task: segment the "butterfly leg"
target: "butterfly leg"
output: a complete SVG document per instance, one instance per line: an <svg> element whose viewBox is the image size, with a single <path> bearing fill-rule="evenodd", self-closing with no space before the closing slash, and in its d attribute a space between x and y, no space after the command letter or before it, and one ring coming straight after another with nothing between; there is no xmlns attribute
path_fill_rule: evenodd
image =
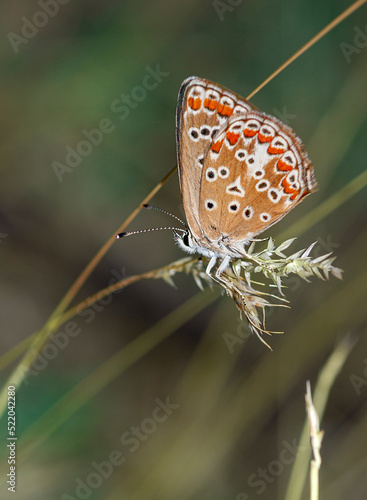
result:
<svg viewBox="0 0 367 500"><path fill-rule="evenodd" d="M231 257L228 255L226 255L220 264L215 274L215 275L218 279L220 276L227 267L230 261Z"/></svg>
<svg viewBox="0 0 367 500"><path fill-rule="evenodd" d="M216 255L213 255L210 260L206 269L206 275L207 273L210 277L210 273L212 269L216 263L217 258Z"/></svg>

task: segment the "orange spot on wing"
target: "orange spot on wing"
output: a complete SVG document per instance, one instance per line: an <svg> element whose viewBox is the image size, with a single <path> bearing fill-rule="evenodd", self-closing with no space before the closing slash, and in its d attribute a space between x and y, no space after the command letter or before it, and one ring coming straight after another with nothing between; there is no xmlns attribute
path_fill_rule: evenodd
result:
<svg viewBox="0 0 367 500"><path fill-rule="evenodd" d="M221 147L223 143L224 139L222 139L217 141L211 146L211 150L217 153L219 153Z"/></svg>
<svg viewBox="0 0 367 500"><path fill-rule="evenodd" d="M293 169L292 165L289 164L285 162L281 159L279 159L277 163L277 168L282 171L291 171Z"/></svg>
<svg viewBox="0 0 367 500"><path fill-rule="evenodd" d="M258 140L263 143L267 142L271 142L274 137L270 135L263 135L260 131L258 134Z"/></svg>
<svg viewBox="0 0 367 500"><path fill-rule="evenodd" d="M204 101L204 107L208 108L206 109L214 110L216 109L218 105L218 101L216 100L212 100L208 98L207 97Z"/></svg>
<svg viewBox="0 0 367 500"><path fill-rule="evenodd" d="M293 189L285 177L282 182L282 185L284 188L285 193L290 194L292 194L291 198L293 201L300 191Z"/></svg>
<svg viewBox="0 0 367 500"><path fill-rule="evenodd" d="M282 154L286 152L286 148L276 147L269 145L267 152L270 154Z"/></svg>
<svg viewBox="0 0 367 500"><path fill-rule="evenodd" d="M200 109L202 101L198 98L189 97L188 102L189 107L193 109L193 110L197 110Z"/></svg>
<svg viewBox="0 0 367 500"><path fill-rule="evenodd" d="M230 131L228 131L226 135L227 138L231 145L235 145L238 141L239 140L240 134L237 134Z"/></svg>
<svg viewBox="0 0 367 500"><path fill-rule="evenodd" d="M223 115L224 116L231 116L233 112L233 108L229 107L231 106L224 105L220 103L219 104L217 110L219 114Z"/></svg>
<svg viewBox="0 0 367 500"><path fill-rule="evenodd" d="M245 128L243 131L244 135L247 137L252 137L256 135L258 131L258 130L251 129L249 128Z"/></svg>

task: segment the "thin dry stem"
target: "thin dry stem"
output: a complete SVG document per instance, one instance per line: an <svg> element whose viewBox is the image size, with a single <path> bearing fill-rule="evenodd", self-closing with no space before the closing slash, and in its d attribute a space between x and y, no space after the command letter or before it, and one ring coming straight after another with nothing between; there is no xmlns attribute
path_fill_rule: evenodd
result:
<svg viewBox="0 0 367 500"><path fill-rule="evenodd" d="M313 458L310 465L310 500L319 500L319 471L322 463L320 451L324 432L320 431L318 414L312 400L311 385L309 381L307 381L305 399L309 425L309 433L311 446L313 454Z"/></svg>
<svg viewBox="0 0 367 500"><path fill-rule="evenodd" d="M59 318L71 302L102 258L115 241L115 233L107 241L97 253L64 296L46 323L43 329L36 335L34 335L28 349L27 353L23 359L27 359L28 366L32 366L31 365L37 352L45 342L49 335L53 333L59 320ZM314 37L275 72L260 85L248 98L252 97L272 79L333 28L339 24L344 19L367 1L367 0L358 0L326 27L322 30ZM171 175L175 172L177 167L175 167L166 175L130 215L117 230L116 233L121 233L140 211L143 205L148 203L151 199L160 189ZM4 411L6 401L6 385L0 395L0 417ZM19 385L22 382L24 374L19 376L19 365L9 378L17 376ZM29 342L25 342L22 346L26 346ZM168 282L171 277L167 277ZM194 278L200 281L200 278ZM32 352L34 353L32 358Z"/></svg>
<svg viewBox="0 0 367 500"><path fill-rule="evenodd" d="M358 0L349 7L338 16L317 34L295 53L284 63L266 79L251 93L247 97L248 101L250 99L287 67L328 33L337 26L345 19L350 16L353 12L363 5L367 0Z"/></svg>

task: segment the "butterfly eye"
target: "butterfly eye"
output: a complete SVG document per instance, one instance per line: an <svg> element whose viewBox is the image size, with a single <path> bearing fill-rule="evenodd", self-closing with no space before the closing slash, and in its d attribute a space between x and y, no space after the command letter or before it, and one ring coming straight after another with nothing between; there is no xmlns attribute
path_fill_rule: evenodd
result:
<svg viewBox="0 0 367 500"><path fill-rule="evenodd" d="M218 172L219 176L224 179L225 177L226 179L229 175L229 173L230 173L228 168L224 166L220 166L222 167L219 167Z"/></svg>
<svg viewBox="0 0 367 500"><path fill-rule="evenodd" d="M189 235L188 233L185 233L182 239L182 240L185 245L185 246L189 247L190 246Z"/></svg>
<svg viewBox="0 0 367 500"><path fill-rule="evenodd" d="M217 180L217 173L215 169L211 167L209 167L206 172L206 178L209 182L213 182L213 181Z"/></svg>
<svg viewBox="0 0 367 500"><path fill-rule="evenodd" d="M205 201L205 206L207 210L211 211L215 209L217 205L217 203L213 200L209 199Z"/></svg>

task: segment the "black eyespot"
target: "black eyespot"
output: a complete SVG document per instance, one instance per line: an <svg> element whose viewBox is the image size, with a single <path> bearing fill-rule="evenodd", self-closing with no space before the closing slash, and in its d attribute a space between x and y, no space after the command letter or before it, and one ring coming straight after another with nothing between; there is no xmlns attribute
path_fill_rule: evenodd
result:
<svg viewBox="0 0 367 500"><path fill-rule="evenodd" d="M262 175L262 171L256 171L255 173L255 177L256 176L258 177Z"/></svg>
<svg viewBox="0 0 367 500"><path fill-rule="evenodd" d="M191 136L195 139L198 138L198 132L196 130L192 130L191 132Z"/></svg>
<svg viewBox="0 0 367 500"><path fill-rule="evenodd" d="M238 157L243 158L245 155L245 153L241 151L241 152L238 153Z"/></svg>
<svg viewBox="0 0 367 500"><path fill-rule="evenodd" d="M258 184L258 188L261 189L265 188L267 185L268 184L264 181L265 182L262 182Z"/></svg>
<svg viewBox="0 0 367 500"><path fill-rule="evenodd" d="M226 175L227 171L225 169L221 169L220 172L220 173L222 176Z"/></svg>
<svg viewBox="0 0 367 500"><path fill-rule="evenodd" d="M248 161L248 163L253 164L255 160L253 159L255 158L250 158L246 161Z"/></svg>
<svg viewBox="0 0 367 500"><path fill-rule="evenodd" d="M200 157L198 160L201 165L205 164L204 163L204 157Z"/></svg>
<svg viewBox="0 0 367 500"><path fill-rule="evenodd" d="M230 210L232 211L236 211L237 209L238 208L236 204L232 204L231 206L230 204Z"/></svg>
<svg viewBox="0 0 367 500"><path fill-rule="evenodd" d="M214 179L214 172L210 171L207 173L207 177L212 179L213 177Z"/></svg>
<svg viewBox="0 0 367 500"><path fill-rule="evenodd" d="M248 210L245 210L245 215L247 218L250 217L251 213L250 209L246 209Z"/></svg>
<svg viewBox="0 0 367 500"><path fill-rule="evenodd" d="M275 191L271 190L269 192L271 197L275 200L276 198L277 200L277 193Z"/></svg>
<svg viewBox="0 0 367 500"><path fill-rule="evenodd" d="M201 130L201 134L205 136L209 135L210 134L210 130L207 128L202 128Z"/></svg>

